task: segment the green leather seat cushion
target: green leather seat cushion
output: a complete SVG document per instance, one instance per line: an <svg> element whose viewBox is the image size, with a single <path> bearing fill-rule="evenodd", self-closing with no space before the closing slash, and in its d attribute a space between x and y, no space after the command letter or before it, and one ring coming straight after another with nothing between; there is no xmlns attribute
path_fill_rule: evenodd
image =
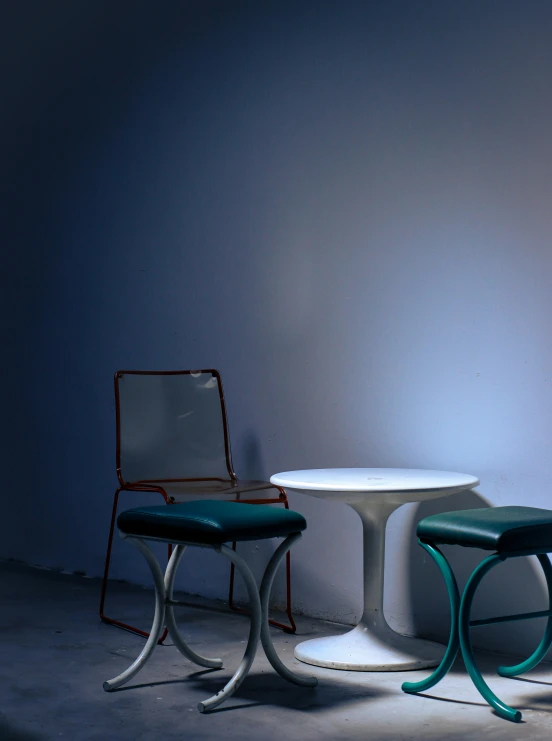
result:
<svg viewBox="0 0 552 741"><path fill-rule="evenodd" d="M422 540L437 544L452 544L502 552L510 552L552 549L552 510L520 506L505 506L501 507L455 511L429 516L420 521L417 528L417 535Z"/></svg>
<svg viewBox="0 0 552 741"><path fill-rule="evenodd" d="M254 540L286 536L292 533L303 531L306 527L306 522L303 516L296 512L279 507L218 500L199 500L190 502L167 505L138 507L122 512L117 519L118 528L126 534L166 540L170 542L182 541L210 545L233 541Z"/></svg>

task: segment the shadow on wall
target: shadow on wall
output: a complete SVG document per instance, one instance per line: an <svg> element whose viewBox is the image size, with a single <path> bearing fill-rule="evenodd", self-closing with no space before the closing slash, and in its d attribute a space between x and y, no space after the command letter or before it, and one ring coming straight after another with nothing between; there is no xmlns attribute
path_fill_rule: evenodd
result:
<svg viewBox="0 0 552 741"><path fill-rule="evenodd" d="M473 489L453 496L421 503L416 510L409 546L409 601L415 634L444 643L448 641L450 622L449 602L445 583L433 559L418 545L416 534L416 524L422 519L431 515L451 511L491 507L490 503ZM512 558L493 569L484 579L475 597L472 612L473 619L548 609L548 596L542 570L535 557ZM479 627L470 631L474 646L492 651L510 653L510 646L514 645L527 657L534 651L545 627L545 619L526 621L522 625L518 622ZM474 568L492 551L456 546L441 546L442 551L454 571L461 593Z"/></svg>
<svg viewBox="0 0 552 741"><path fill-rule="evenodd" d="M241 444L243 460L243 474L238 473L238 477L254 479L255 480L265 480L266 478L264 461L262 455L262 449L259 437L253 430L248 430L244 435Z"/></svg>
<svg viewBox="0 0 552 741"><path fill-rule="evenodd" d="M258 433L249 428L239 440L233 460L236 474L240 479L268 481L262 451L262 446ZM275 543L269 540L248 542L239 544L240 554L246 558L257 581L261 579L265 568L275 549ZM276 574L271 595L271 606L277 610L284 611L286 604L286 581L284 568L280 567ZM246 587L239 573L236 580L235 591L236 601L246 603L248 599ZM279 492L275 489L268 489L263 491L243 494L243 498L256 497L276 498ZM230 443L233 437L230 432Z"/></svg>

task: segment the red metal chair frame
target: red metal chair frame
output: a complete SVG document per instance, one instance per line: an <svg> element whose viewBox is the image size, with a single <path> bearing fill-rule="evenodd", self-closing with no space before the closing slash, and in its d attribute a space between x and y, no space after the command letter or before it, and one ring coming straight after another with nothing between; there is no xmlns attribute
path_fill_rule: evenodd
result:
<svg viewBox="0 0 552 741"><path fill-rule="evenodd" d="M162 483L198 483L215 482L228 483L229 487L217 491L217 494L234 494L234 500L254 504L283 504L285 508L290 509L285 489L267 482L247 482L239 480L233 469L231 458L227 416L221 380L219 371L212 369L202 370L170 371L116 371L114 378L116 414L116 470L120 486L115 490L101 593L99 611L101 621L148 638L149 633L131 625L107 616L104 611L111 557L112 545L118 508L119 495L122 491L137 492L155 492L160 493L167 505L174 503L175 498L170 496L163 487ZM217 380L222 414L226 465L229 476L228 480L217 478L190 478L153 480L144 480L128 482L123 479L121 468L120 423L120 402L118 382L121 377L128 374L139 375L188 375L198 373L211 373ZM286 556L286 612L290 625L270 619L269 623L289 633L295 633L296 627L291 610L291 560L289 550ZM278 497L262 498L241 498L241 494L248 491L258 491L275 487L279 492ZM229 595L229 608L235 611L247 612L235 605L233 599L234 591L235 569L232 563L230 572ZM163 642L168 632L166 628L158 642ZM168 557L170 558L172 546L168 545ZM236 542L231 545L236 550Z"/></svg>

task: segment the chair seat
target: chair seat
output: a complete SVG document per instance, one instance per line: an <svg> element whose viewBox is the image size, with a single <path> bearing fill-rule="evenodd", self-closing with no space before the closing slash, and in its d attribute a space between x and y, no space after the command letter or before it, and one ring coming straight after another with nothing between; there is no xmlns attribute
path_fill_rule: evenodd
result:
<svg viewBox="0 0 552 741"><path fill-rule="evenodd" d="M420 521L417 528L417 535L423 541L428 541L434 544L450 544L496 551L502 553L513 553L519 551L537 551L552 550L552 510L519 506L505 506L503 507L455 511L429 516Z"/></svg>
<svg viewBox="0 0 552 741"><path fill-rule="evenodd" d="M214 500L200 500L190 502L167 505L138 507L122 512L117 519L118 528L125 534L165 540L169 542L185 542L211 545L234 541L254 540L286 536L292 533L303 531L306 527L306 522L303 516L296 512L280 508L245 503Z"/></svg>

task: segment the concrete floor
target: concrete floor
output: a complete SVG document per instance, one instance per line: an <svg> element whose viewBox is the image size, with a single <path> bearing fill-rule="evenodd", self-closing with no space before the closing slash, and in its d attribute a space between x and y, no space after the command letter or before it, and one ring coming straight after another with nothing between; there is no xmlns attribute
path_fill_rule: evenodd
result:
<svg viewBox="0 0 552 741"><path fill-rule="evenodd" d="M130 685L110 694L103 692L102 682L123 670L140 651L143 639L99 622L97 612L99 581L0 561L1 598L0 623L0 741L38 741L57 739L76 741L154 741L176 739L258 739L263 741L331 739L391 740L524 739L549 741L552 731L552 667L546 663L520 681L493 677L490 683L503 700L524 711L523 723L513 724L498 718L482 700L460 664L426 696L407 696L399 690L402 680L418 678L423 673L355 673L311 668L293 659L293 644L316 635L343 632L345 627L299 616L297 636L272 631L280 656L301 673L313 670L320 680L316 689L297 688L275 674L260 649L250 674L232 698L212 714L200 715L196 704L218 690L232 673L227 670L197 670L170 645L158 647L149 663ZM247 618L213 609L222 604L205 602L204 609L181 608L183 632L196 650L223 657L226 667L236 667L247 638ZM153 605L152 593L127 584L113 583L110 603L112 613L147 626ZM479 664L490 673L500 660L497 656L481 655Z"/></svg>

